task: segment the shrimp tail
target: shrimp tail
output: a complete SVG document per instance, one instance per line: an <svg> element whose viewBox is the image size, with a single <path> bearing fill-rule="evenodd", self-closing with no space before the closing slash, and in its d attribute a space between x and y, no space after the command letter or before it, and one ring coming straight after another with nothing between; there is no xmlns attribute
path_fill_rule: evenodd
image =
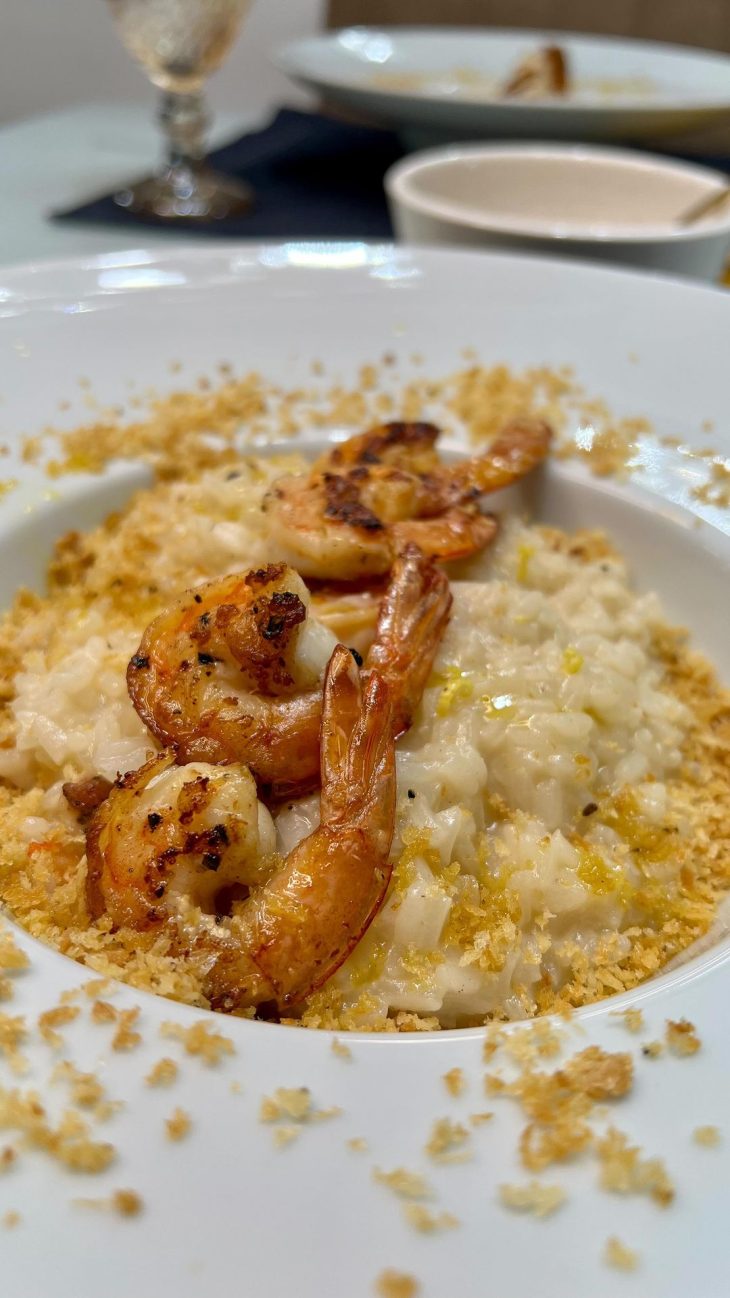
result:
<svg viewBox="0 0 730 1298"><path fill-rule="evenodd" d="M463 501L471 495L487 494L510 486L536 468L547 457L552 439L552 430L545 421L535 418L521 417L512 420L506 424L484 454L459 462L448 469L443 479L443 485L448 498Z"/></svg>
<svg viewBox="0 0 730 1298"><path fill-rule="evenodd" d="M378 671L369 672L363 691L352 654L341 644L333 653L325 678L322 724L321 769L321 825L290 854L283 869L265 886L256 904L255 939L249 953L263 979L272 986L280 1009L298 1004L323 984L340 966L359 941L382 904L393 869L389 857L395 822L395 758L388 685Z"/></svg>
<svg viewBox="0 0 730 1298"><path fill-rule="evenodd" d="M366 659L366 668L379 672L390 688L394 717L394 732L397 737L408 729L421 698L449 617L452 601L449 581L443 572L410 541L395 560L391 583L382 602L374 640Z"/></svg>

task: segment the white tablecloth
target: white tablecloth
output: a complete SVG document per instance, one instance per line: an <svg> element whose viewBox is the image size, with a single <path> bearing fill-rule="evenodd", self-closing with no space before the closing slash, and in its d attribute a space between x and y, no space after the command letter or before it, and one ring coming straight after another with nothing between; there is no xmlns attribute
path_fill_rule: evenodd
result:
<svg viewBox="0 0 730 1298"><path fill-rule="evenodd" d="M126 248L185 239L185 234L138 227L77 225L53 223L47 215L51 210L83 203L151 170L162 154L162 140L150 109L118 104L81 106L2 127L0 137L0 263L10 263ZM224 115L213 124L213 143L222 143L259 124L255 119Z"/></svg>

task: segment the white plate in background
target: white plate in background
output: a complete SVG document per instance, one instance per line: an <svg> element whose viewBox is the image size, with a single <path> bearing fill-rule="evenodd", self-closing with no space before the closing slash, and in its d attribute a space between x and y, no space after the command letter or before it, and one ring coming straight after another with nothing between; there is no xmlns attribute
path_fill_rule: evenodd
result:
<svg viewBox="0 0 730 1298"><path fill-rule="evenodd" d="M373 1298L375 1277L388 1266L420 1278L422 1298L615 1298L619 1292L639 1298L725 1298L730 1272L725 1240L730 1156L728 1117L730 950L726 943L672 974L578 1015L573 1048L595 1043L636 1056L635 1092L610 1115L649 1153L663 1157L678 1189L672 1208L599 1192L595 1160L550 1168L543 1180L564 1184L570 1202L545 1222L506 1212L497 1202L498 1183L528 1180L515 1155L522 1120L509 1102L484 1097L481 1031L348 1038L354 1059L344 1062L331 1051L331 1035L209 1016L123 988L114 1004L141 1006L142 1046L124 1055L108 1050L110 1031L81 1020L63 1031L78 1067L98 1069L111 1096L127 1104L97 1135L118 1145L118 1161L102 1177L73 1176L33 1153L0 1180L0 1214L17 1209L24 1220L2 1234L3 1298L132 1298L188 1298L231 1292L253 1298ZM124 253L0 271L0 439L11 446L2 473L21 481L0 503L0 597L4 603L21 581L38 582L52 539L71 526L89 526L127 494L136 475L124 466L93 477L48 479L20 456L20 436L63 421L68 427L90 419L86 379L100 402L125 404L133 390L191 387L225 360L240 374L253 369L288 387L310 383L312 361L323 361L331 377L354 384L359 366L393 352L402 373L442 375L465 365L463 348L474 348L483 364L572 366L590 394L602 395L618 413L647 415L659 434L730 453L727 341L730 334L730 294L685 283L547 260L372 246L294 244ZM692 497L705 465L651 439L642 451L643 469L630 481L598 480L573 461L554 463L529 492L538 515L568 527L607 526L627 555L640 585L660 589L670 618L689 623L697 641L730 680L727 593L730 574L730 514ZM405 1224L395 1196L372 1180L372 1166L421 1168L438 1191L433 1209L457 1214L461 1227L427 1238ZM342 1105L343 1116L307 1128L291 1147L274 1150L271 1129L257 1120L261 1096L279 1086L310 1085L316 1106ZM33 961L4 1010L31 1018L85 974L62 956L19 934ZM628 1004L643 1006L649 1038L661 1036L665 1019L686 1016L697 1025L703 1049L690 1059L647 1060L609 1011ZM474 1133L475 1159L461 1166L432 1166L422 1151L434 1118L486 1109L496 1117ZM232 1039L237 1054L210 1070L158 1035L163 1020L187 1024L203 1018ZM0 1086L36 1085L53 1108L65 1101L63 1086L43 1087L54 1058L46 1045L30 1046L32 1072L18 1080L0 1057ZM130 1220L73 1205L72 1199L102 1195L129 1186L145 1198L145 1213ZM643 1254L639 1272L622 1276L601 1263L604 1240L613 1233ZM182 1059L180 1081L169 1091L148 1090L142 1077L162 1054ZM163 1121L178 1104L191 1113L193 1132L179 1145L164 1140ZM703 1151L690 1137L700 1123L725 1127L722 1147ZM470 1087L459 1101L447 1096L441 1077L452 1067L463 1067ZM353 1153L344 1142L365 1136L370 1152Z"/></svg>
<svg viewBox="0 0 730 1298"><path fill-rule="evenodd" d="M730 57L724 54L647 41L523 29L397 27L385 29L358 27L294 40L276 51L275 63L296 80L341 105L372 116L403 131L409 140L517 137L543 139L643 141L696 130L730 118ZM524 56L549 43L565 49L576 89L566 96L536 101L494 98L494 86L505 80Z"/></svg>

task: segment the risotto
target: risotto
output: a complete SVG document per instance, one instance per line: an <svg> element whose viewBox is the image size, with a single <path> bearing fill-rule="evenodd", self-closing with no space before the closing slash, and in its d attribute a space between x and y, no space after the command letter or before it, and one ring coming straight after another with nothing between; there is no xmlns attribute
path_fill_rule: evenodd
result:
<svg viewBox="0 0 730 1298"><path fill-rule="evenodd" d="M570 535L513 517L505 523L494 546L461 568L453 581L453 611L413 725L397 744L397 804L393 875L385 903L348 960L304 1005L299 1019L312 1027L416 1030L519 1018L588 1002L635 985L706 933L730 870L726 838L712 829L727 820L728 704L707 666L686 649L682 635L665 627L657 597L633 592L625 566L606 539L596 533ZM146 625L176 593L206 579L278 559L275 545L261 534L261 502L274 477L305 465L293 456L240 461L146 489L97 531L64 537L50 565L47 597L21 592L2 625L3 710L0 755L0 897L11 915L42 939L100 972L193 1004L206 1005L199 957L177 953L164 930L114 929L107 915L92 921L86 907L84 834L61 792L64 781L135 770L157 746L128 699L124 671ZM319 797L314 795L285 804L275 816L278 851L286 853L318 824ZM354 595L335 611L320 599L321 614L350 645L368 639L369 607Z"/></svg>

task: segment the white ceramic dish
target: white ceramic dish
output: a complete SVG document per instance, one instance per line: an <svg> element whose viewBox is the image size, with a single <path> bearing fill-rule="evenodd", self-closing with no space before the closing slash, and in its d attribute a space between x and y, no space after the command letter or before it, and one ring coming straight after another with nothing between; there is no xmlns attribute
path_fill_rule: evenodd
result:
<svg viewBox="0 0 730 1298"><path fill-rule="evenodd" d="M190 1024L201 1014L121 988L114 1003L141 1006L142 1046L122 1055L108 1049L110 1030L89 1024L87 1013L63 1032L78 1067L99 1069L110 1096L126 1106L98 1134L118 1145L118 1160L102 1177L73 1176L31 1152L0 1181L0 1214L17 1209L23 1221L2 1234L3 1298L70 1298L103 1292L105 1298L188 1298L233 1292L264 1298L372 1298L376 1275L388 1266L420 1277L422 1297L615 1298L619 1290L646 1298L717 1298L727 1292L730 1266L724 1245L730 1154L728 1118L730 943L634 993L580 1013L573 1044L630 1050L638 1062L635 1091L611 1117L647 1150L664 1157L679 1191L671 1209L597 1191L595 1161L551 1168L544 1179L565 1185L570 1201L552 1220L540 1222L503 1210L496 1201L499 1182L527 1180L514 1153L521 1121L508 1101L484 1101L481 1031L351 1039L352 1061L334 1055L330 1035L205 1016L234 1042L236 1055L208 1070L158 1033L162 1021ZM463 347L517 366L572 364L590 392L604 394L619 412L650 415L658 431L699 449L713 439L729 453L727 363L730 295L693 285L547 260L350 245L247 245L200 251L134 252L0 271L0 363L5 474L21 481L0 505L0 599L5 602L20 581L38 582L52 538L72 526L87 527L121 500L140 476L129 468L53 482L20 457L20 435L63 420L69 427L89 418L87 380L101 402L127 404L131 389L189 387L225 359L241 373L254 368L291 387L309 381L314 358L345 382L354 381L361 363L392 351L406 376L414 352L424 359L417 372L443 373L464 364ZM730 679L727 590L730 567L730 514L692 496L708 465L653 440L643 449L638 475L626 483L593 479L573 460L552 465L531 496L538 513L565 526L604 525L618 537L642 585L660 589L670 617L691 624L699 644ZM458 1214L461 1228L425 1238L404 1222L395 1196L372 1180L372 1166L422 1168L437 1191L434 1207ZM261 1095L279 1086L310 1086L317 1106L342 1105L343 1115L305 1130L291 1148L273 1149L271 1128L257 1121ZM19 934L32 962L6 1009L32 1018L85 976L77 965ZM475 1158L462 1166L430 1165L422 1150L435 1116L462 1116L487 1106L496 1117L474 1134ZM662 1035L664 1019L683 1016L697 1024L704 1046L692 1059L644 1060L639 1040ZM66 1102L63 1086L44 1086L55 1059L47 1045L29 1043L30 1075L18 1080L0 1056L0 1086L40 1086L52 1111ZM137 1189L147 1204L143 1216L128 1220L72 1204L122 1186ZM618 1275L599 1260L610 1233L641 1250L637 1276ZM141 1079L162 1054L182 1058L181 1078L170 1091L149 1090ZM178 1104L190 1112L194 1126L187 1141L173 1146L163 1138L163 1121ZM642 1005L648 1023L642 1039L630 1036L609 1013L627 1004ZM706 1122L726 1127L724 1143L711 1151L692 1144L691 1129ZM452 1067L462 1067L470 1085L461 1100L450 1099L440 1078ZM353 1153L344 1142L367 1137L369 1152Z"/></svg>
<svg viewBox="0 0 730 1298"><path fill-rule="evenodd" d="M730 117L730 58L725 55L664 44L559 32L477 28L357 28L296 40L276 51L277 64L293 78L346 106L367 113L408 132L438 134L444 140L509 137L587 140L645 140L700 128ZM559 44L566 52L577 85L575 91L563 98L538 101L497 100L493 90L525 55L546 44Z"/></svg>
<svg viewBox="0 0 730 1298"><path fill-rule="evenodd" d="M407 243L510 248L607 260L714 280L721 274L730 248L730 204L688 226L677 222L693 206L726 188L726 178L710 169L605 146L519 144L465 145L424 151L401 160L386 174L385 187L397 237Z"/></svg>

